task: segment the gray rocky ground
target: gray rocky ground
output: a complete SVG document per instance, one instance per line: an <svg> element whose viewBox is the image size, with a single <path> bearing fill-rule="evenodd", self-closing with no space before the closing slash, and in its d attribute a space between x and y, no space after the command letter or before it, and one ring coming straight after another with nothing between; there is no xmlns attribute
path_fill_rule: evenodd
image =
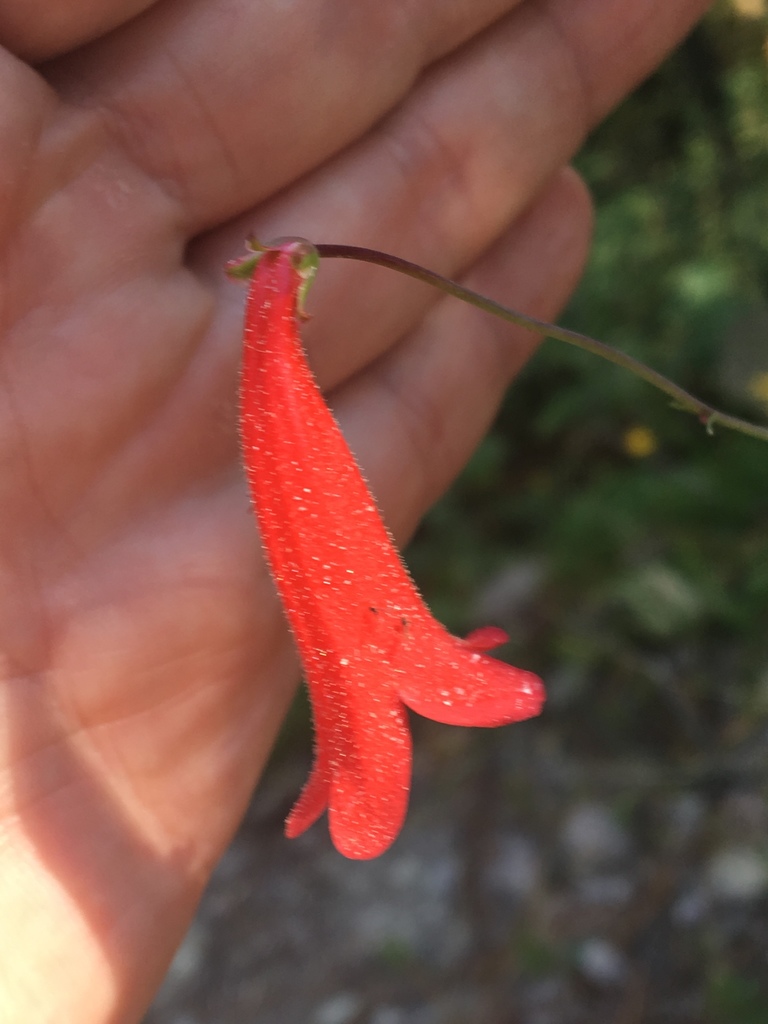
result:
<svg viewBox="0 0 768 1024"><path fill-rule="evenodd" d="M391 852L369 863L349 863L331 848L323 822L295 842L283 839L280 826L307 769L291 754L269 769L238 835L217 870L194 923L144 1024L640 1024L757 1024L768 1019L768 809L761 748L717 770L695 765L685 777L671 778L654 763L620 759L601 763L571 762L558 747L557 732L534 722L491 732L452 729L418 721L414 797L406 827Z"/></svg>

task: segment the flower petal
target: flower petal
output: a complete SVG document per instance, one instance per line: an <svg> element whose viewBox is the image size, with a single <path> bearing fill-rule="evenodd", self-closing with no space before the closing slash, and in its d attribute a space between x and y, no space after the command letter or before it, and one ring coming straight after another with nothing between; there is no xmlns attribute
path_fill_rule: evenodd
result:
<svg viewBox="0 0 768 1024"><path fill-rule="evenodd" d="M506 644L509 640L509 635L503 630L498 627L492 626L486 626L475 629L462 640L464 644L474 650L483 652Z"/></svg>
<svg viewBox="0 0 768 1024"><path fill-rule="evenodd" d="M313 766L309 777L285 822L284 831L287 838L295 838L311 827L328 807L330 787L328 769L321 750L318 750L318 756Z"/></svg>
<svg viewBox="0 0 768 1024"><path fill-rule="evenodd" d="M441 628L421 643L422 655L414 658L413 670L402 678L399 688L400 697L407 706L420 715L446 724L491 727L525 719L539 714L544 701L544 689L540 679L532 673L519 669L472 649L466 642L452 636Z"/></svg>
<svg viewBox="0 0 768 1024"><path fill-rule="evenodd" d="M341 759L332 773L329 813L329 827L334 844L344 856L356 859L369 859L383 853L393 842L402 827L408 806L412 756L411 739L405 709L397 699L386 707L370 693L356 707L356 720L350 730L355 742L354 752Z"/></svg>

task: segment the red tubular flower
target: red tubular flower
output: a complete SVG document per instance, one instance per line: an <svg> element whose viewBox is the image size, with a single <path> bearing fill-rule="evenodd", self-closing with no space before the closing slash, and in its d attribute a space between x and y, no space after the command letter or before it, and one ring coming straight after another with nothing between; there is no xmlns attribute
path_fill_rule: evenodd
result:
<svg viewBox="0 0 768 1024"><path fill-rule="evenodd" d="M236 276L252 274L247 303L241 388L241 435L247 478L268 561L298 647L312 701L316 739L315 761L309 780L286 821L286 834L293 838L309 828L327 807L331 836L338 851L351 858L366 859L382 853L396 838L406 814L411 775L411 742L405 707L441 723L470 726L496 726L537 715L545 697L538 677L487 656L484 651L506 641L506 634L493 627L478 630L463 640L452 636L433 618L406 571L353 456L309 369L299 336L300 303L316 262L310 244L294 240L265 249L230 266Z"/></svg>

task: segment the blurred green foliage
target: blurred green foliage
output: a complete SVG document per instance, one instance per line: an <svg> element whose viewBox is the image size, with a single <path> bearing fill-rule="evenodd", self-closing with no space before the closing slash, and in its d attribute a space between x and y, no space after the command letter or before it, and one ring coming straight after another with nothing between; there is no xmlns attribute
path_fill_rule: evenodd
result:
<svg viewBox="0 0 768 1024"><path fill-rule="evenodd" d="M764 1024L768 1017L768 1003L764 992L756 981L727 971L721 971L711 981L707 995L708 1019L714 1024Z"/></svg>
<svg viewBox="0 0 768 1024"><path fill-rule="evenodd" d="M551 340L536 355L509 393L496 425L453 490L428 518L409 552L409 562L438 616L460 631L489 607L513 636L512 660L539 670L549 683L550 709L571 752L610 754L634 750L676 763L680 758L742 742L764 723L768 706L768 445L722 431L709 438L697 420L671 408L665 398L626 372ZM768 418L768 89L765 5L733 1L719 3L681 49L596 132L576 162L595 196L597 223L591 261L577 293L559 322L625 349L716 406L754 419ZM490 599L495 583L506 575L519 583L512 596Z"/></svg>

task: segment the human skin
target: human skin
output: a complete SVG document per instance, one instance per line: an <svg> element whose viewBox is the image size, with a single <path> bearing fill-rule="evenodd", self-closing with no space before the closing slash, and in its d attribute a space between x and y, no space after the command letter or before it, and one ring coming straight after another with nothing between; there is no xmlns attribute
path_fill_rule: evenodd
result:
<svg viewBox="0 0 768 1024"><path fill-rule="evenodd" d="M220 272L250 231L375 246L423 263L542 318L553 318L578 279L588 247L591 212L585 189L566 165L588 131L676 44L707 6L702 0L428 0L160 1L132 0L6 0L0 14L0 257L0 1020L67 1024L127 1024L141 1018L194 911L202 889L244 812L298 678L295 655L262 559L238 460L235 400L243 292ZM532 338L378 269L328 264L312 291L306 341L313 364L397 538L404 541L426 508L449 485L486 429L503 392L533 348Z"/></svg>

